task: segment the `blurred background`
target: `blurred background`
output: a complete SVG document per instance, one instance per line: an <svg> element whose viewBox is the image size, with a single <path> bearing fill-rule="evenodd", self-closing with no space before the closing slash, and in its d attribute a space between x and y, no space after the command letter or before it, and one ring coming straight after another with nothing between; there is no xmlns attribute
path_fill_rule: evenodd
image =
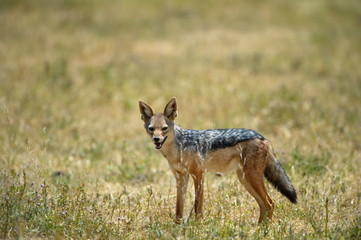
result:
<svg viewBox="0 0 361 240"><path fill-rule="evenodd" d="M360 133L361 97L361 3L357 0L306 0L302 1L268 0L208 0L204 1L124 0L115 1L77 0L1 0L0 5L0 161L2 185L10 186L25 173L29 182L37 183L52 182L55 175L67 176L67 185L78 186L85 183L104 192L120 192L124 184L136 190L149 183L162 188L158 183L165 179L168 191L172 177L165 160L154 149L143 128L138 108L138 100L144 100L160 113L171 97L177 97L179 110L177 123L184 128L202 129L215 128L250 128L256 130L272 141L278 155L300 192L306 194L310 186L322 180L327 188L335 184L332 179L337 174L339 186L349 186L347 196L360 202L360 189L356 182L360 180L361 156Z"/></svg>

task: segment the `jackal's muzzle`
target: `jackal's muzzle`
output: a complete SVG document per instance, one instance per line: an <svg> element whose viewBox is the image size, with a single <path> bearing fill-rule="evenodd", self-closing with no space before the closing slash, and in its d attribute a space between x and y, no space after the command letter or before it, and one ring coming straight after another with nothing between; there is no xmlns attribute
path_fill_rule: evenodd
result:
<svg viewBox="0 0 361 240"><path fill-rule="evenodd" d="M161 138L157 137L153 137L153 141L155 145L156 150L157 149L161 149L161 148L163 145L167 138L167 135L162 141Z"/></svg>

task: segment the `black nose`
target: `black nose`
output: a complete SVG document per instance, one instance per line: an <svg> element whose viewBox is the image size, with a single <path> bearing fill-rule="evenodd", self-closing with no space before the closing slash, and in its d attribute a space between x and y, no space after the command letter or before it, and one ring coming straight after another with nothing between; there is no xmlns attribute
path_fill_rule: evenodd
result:
<svg viewBox="0 0 361 240"><path fill-rule="evenodd" d="M160 140L160 138L158 137L153 137L154 142L159 142Z"/></svg>

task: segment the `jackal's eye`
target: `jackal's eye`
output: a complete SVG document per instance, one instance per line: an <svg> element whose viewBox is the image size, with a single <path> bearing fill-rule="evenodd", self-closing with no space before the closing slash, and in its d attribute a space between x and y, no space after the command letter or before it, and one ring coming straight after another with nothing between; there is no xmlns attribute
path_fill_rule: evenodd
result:
<svg viewBox="0 0 361 240"><path fill-rule="evenodd" d="M162 129L162 131L164 131L168 130L168 126L163 126Z"/></svg>
<svg viewBox="0 0 361 240"><path fill-rule="evenodd" d="M148 127L148 129L151 133L152 132L155 130L154 127L150 127L152 126Z"/></svg>

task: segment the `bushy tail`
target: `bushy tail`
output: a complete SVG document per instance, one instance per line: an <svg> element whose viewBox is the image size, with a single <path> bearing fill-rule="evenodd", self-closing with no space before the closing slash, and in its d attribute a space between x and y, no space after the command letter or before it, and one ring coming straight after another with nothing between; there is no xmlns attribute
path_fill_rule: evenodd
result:
<svg viewBox="0 0 361 240"><path fill-rule="evenodd" d="M271 146L269 146L269 150L267 156L267 166L265 170L265 176L268 181L280 192L286 197L293 203L297 204L297 196L296 191L280 162L276 159L275 155Z"/></svg>

